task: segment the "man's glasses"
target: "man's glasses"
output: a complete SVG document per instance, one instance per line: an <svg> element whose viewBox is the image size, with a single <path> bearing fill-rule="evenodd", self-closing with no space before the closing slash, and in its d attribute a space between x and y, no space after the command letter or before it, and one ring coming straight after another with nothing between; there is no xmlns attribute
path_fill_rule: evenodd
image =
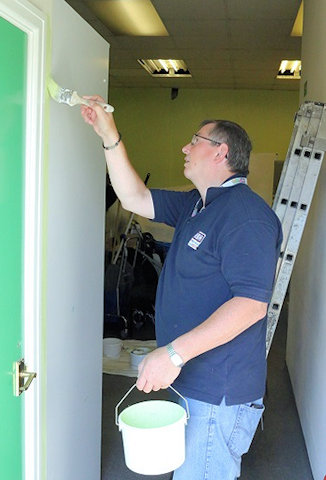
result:
<svg viewBox="0 0 326 480"><path fill-rule="evenodd" d="M192 144L190 145L196 145L198 142L198 138L204 139L210 141L212 144L217 145L221 145L222 142L219 142L206 137L202 136L198 134L194 134L190 143Z"/></svg>

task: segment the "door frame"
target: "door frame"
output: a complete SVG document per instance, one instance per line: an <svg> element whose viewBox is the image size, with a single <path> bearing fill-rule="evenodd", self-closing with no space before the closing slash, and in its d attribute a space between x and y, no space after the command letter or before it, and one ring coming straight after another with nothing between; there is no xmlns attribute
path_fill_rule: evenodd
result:
<svg viewBox="0 0 326 480"><path fill-rule="evenodd" d="M43 281L42 266L45 262L43 257L45 249L44 240L45 233L44 208L45 203L44 180L45 171L44 162L44 101L45 95L46 61L45 57L47 24L44 14L27 0L0 0L0 15L6 20L27 34L26 129L25 152L24 209L23 269L24 273L23 284L23 309L22 314L23 336L23 354L28 370L37 372L37 376L28 391L24 393L23 432L23 468L25 480L41 480L43 471L45 471L45 430L44 426L45 414L45 359L44 292L45 287Z"/></svg>

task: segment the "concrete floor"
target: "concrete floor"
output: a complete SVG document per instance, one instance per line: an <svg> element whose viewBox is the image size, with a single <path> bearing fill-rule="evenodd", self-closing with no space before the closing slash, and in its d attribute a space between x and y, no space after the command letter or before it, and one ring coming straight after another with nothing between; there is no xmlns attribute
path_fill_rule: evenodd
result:
<svg viewBox="0 0 326 480"><path fill-rule="evenodd" d="M279 322L268 359L268 373L267 394L265 398L264 431L258 428L249 453L243 457L241 480L313 480L289 377L285 361L285 353L287 322L287 307L285 303ZM121 436L114 422L114 412L115 406L135 381L131 378L104 374L103 379L103 425L102 448L102 480L169 480L171 475L142 476L133 472L125 467ZM134 390L132 394L132 403L143 400L143 394ZM164 391L152 394L151 398L162 398L168 394ZM203 480L201 479L188 479L192 480Z"/></svg>

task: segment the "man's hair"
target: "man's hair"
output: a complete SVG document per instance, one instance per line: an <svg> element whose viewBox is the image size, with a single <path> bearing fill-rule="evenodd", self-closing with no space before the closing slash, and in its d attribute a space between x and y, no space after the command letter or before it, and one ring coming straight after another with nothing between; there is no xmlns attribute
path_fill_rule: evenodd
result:
<svg viewBox="0 0 326 480"><path fill-rule="evenodd" d="M212 124L212 129L210 132L210 138L219 142L227 144L229 149L228 156L227 154L228 165L231 171L242 175L246 175L250 172L248 168L249 164L250 153L252 149L252 144L246 131L239 125L237 123L225 120L205 120L201 123L201 127L208 124Z"/></svg>

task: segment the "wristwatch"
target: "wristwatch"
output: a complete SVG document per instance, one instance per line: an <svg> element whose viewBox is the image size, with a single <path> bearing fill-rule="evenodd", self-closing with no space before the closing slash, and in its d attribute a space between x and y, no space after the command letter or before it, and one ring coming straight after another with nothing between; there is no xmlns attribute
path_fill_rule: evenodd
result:
<svg viewBox="0 0 326 480"><path fill-rule="evenodd" d="M175 366L180 368L184 366L184 363L182 358L174 349L171 342L166 347L170 358L172 362Z"/></svg>

